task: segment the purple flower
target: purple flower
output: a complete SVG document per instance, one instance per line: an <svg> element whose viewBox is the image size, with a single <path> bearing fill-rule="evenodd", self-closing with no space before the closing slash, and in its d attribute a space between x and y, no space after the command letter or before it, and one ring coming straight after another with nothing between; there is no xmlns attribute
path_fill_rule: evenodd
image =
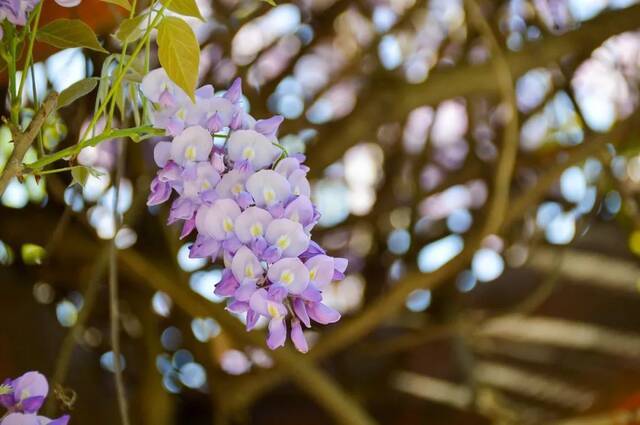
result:
<svg viewBox="0 0 640 425"><path fill-rule="evenodd" d="M199 126L193 126L186 129L171 141L170 157L174 162L180 165L184 165L191 162L208 160L213 147L213 143L210 133L205 129Z"/></svg>
<svg viewBox="0 0 640 425"><path fill-rule="evenodd" d="M248 301L257 288L257 282L264 277L264 271L257 257L249 248L242 246L234 255L231 265L231 269L234 277L240 284L234 295L237 300L242 301Z"/></svg>
<svg viewBox="0 0 640 425"><path fill-rule="evenodd" d="M250 308L259 314L269 319L269 335L267 341L269 348L274 349L284 345L286 340L286 330L285 317L287 314L287 310L283 303L264 289L259 289L251 296L250 303Z"/></svg>
<svg viewBox="0 0 640 425"><path fill-rule="evenodd" d="M249 198L249 203L254 202L250 194L246 191L245 186L247 175L240 170L234 169L225 174L216 188L218 195L222 197L232 198L238 200L244 198Z"/></svg>
<svg viewBox="0 0 640 425"><path fill-rule="evenodd" d="M182 196L192 199L198 199L203 194L208 191L214 192L215 186L222 179L211 163L207 162L201 162L196 165L193 175L184 179L183 190Z"/></svg>
<svg viewBox="0 0 640 425"><path fill-rule="evenodd" d="M310 237L304 230L301 224L291 220L285 218L273 220L269 225L266 232L266 239L271 248L278 252L278 259L280 256L287 257L296 257L303 253L308 248Z"/></svg>
<svg viewBox="0 0 640 425"><path fill-rule="evenodd" d="M284 258L273 264L268 271L268 279L274 284L283 286L290 294L301 294L308 286L310 277L309 275L309 271L301 261L297 258Z"/></svg>
<svg viewBox="0 0 640 425"><path fill-rule="evenodd" d="M347 263L346 259L330 257L326 255L317 255L304 262L309 271L310 280L314 287L321 290L330 284L334 280L336 280L336 273L344 273Z"/></svg>
<svg viewBox="0 0 640 425"><path fill-rule="evenodd" d="M310 199L306 196L298 196L288 204L284 211L284 217L301 224L308 233L315 225L319 219L319 215L316 211Z"/></svg>
<svg viewBox="0 0 640 425"><path fill-rule="evenodd" d="M257 206L264 207L271 207L279 203L283 203L291 196L291 187L288 181L280 174L271 170L262 170L253 174L247 179L246 184L247 191L251 194Z"/></svg>
<svg viewBox="0 0 640 425"><path fill-rule="evenodd" d="M67 425L70 419L69 415L64 415L59 418L55 419L51 419L43 416L38 416L33 414L15 413L11 413L0 421L0 425Z"/></svg>
<svg viewBox="0 0 640 425"><path fill-rule="evenodd" d="M151 190L147 203L148 206L157 205L166 202L169 198L171 194L172 190L171 186L169 183L161 181L159 177L155 177L152 181L150 190Z"/></svg>
<svg viewBox="0 0 640 425"><path fill-rule="evenodd" d="M5 389L0 392L0 403L5 407L11 411L17 411L27 413L34 413L38 411L42 405L48 393L49 387L46 378L41 374L37 372L28 372L23 375L13 380L6 380L0 387Z"/></svg>
<svg viewBox="0 0 640 425"><path fill-rule="evenodd" d="M27 21L27 14L33 10L38 3L38 0L0 0L0 21L7 19L11 24L23 26Z"/></svg>
<svg viewBox="0 0 640 425"><path fill-rule="evenodd" d="M239 215L235 222L235 232L241 243L248 244L254 243L258 240L264 240L264 236L267 228L273 219L272 215L267 211L258 207L249 207Z"/></svg>
<svg viewBox="0 0 640 425"><path fill-rule="evenodd" d="M65 415L57 419L52 419L42 416L37 415L38 410L41 408L48 393L49 387L47 380L42 374L33 371L26 373L15 379L6 379L0 386L0 404L8 409L8 413L0 420L0 425L66 425L69 421L69 416Z"/></svg>
<svg viewBox="0 0 640 425"><path fill-rule="evenodd" d="M222 242L234 234L234 224L235 220L241 213L240 208L236 202L230 199L220 199L209 205L205 205L199 208L196 215L196 227L199 232L204 235L215 239Z"/></svg>
<svg viewBox="0 0 640 425"><path fill-rule="evenodd" d="M253 130L239 130L232 133L227 143L228 154L230 159L235 163L237 168L248 165L251 170L260 170L272 164L279 156L280 150L275 146L263 135Z"/></svg>

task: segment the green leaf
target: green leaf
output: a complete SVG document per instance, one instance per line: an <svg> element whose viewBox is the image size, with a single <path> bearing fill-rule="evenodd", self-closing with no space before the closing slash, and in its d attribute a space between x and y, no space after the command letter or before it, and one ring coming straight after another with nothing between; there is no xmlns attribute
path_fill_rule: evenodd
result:
<svg viewBox="0 0 640 425"><path fill-rule="evenodd" d="M277 4L274 0L261 0L263 1L274 7L278 5Z"/></svg>
<svg viewBox="0 0 640 425"><path fill-rule="evenodd" d="M141 26L142 22L146 19L148 19L147 15L143 14L135 17L123 20L118 29L115 35L122 43L130 43L138 39L142 36L144 32Z"/></svg>
<svg viewBox="0 0 640 425"><path fill-rule="evenodd" d="M131 11L132 6L131 5L128 0L101 0L101 1L119 6L127 10L127 11Z"/></svg>
<svg viewBox="0 0 640 425"><path fill-rule="evenodd" d="M164 5L166 5L167 9L184 16L190 16L195 17L203 21L205 21L201 14L195 0L171 0L170 4L167 0L159 0Z"/></svg>
<svg viewBox="0 0 640 425"><path fill-rule="evenodd" d="M164 17L158 29L158 35L157 40L159 48L158 55L160 63L174 83L184 90L191 100L195 101L194 93L197 81L200 55L200 50L198 42L193 31L189 25L181 19L174 17Z"/></svg>
<svg viewBox="0 0 640 425"><path fill-rule="evenodd" d="M98 78L88 78L78 81L67 88L60 93L58 100L57 107L58 109L63 108L67 106L75 101L91 92L96 86L98 82Z"/></svg>
<svg viewBox="0 0 640 425"><path fill-rule="evenodd" d="M59 48L66 48L81 47L101 52L108 53L100 44L97 39L96 35L90 27L82 21L77 19L59 19L51 22L38 30L36 38L40 41Z"/></svg>
<svg viewBox="0 0 640 425"><path fill-rule="evenodd" d="M81 166L76 166L78 167L74 167L71 171L72 179L73 179L71 184L77 183L81 186L84 187L88 178L89 174L89 169L88 171L87 167Z"/></svg>
<svg viewBox="0 0 640 425"><path fill-rule="evenodd" d="M28 243L21 246L21 255L24 263L28 265L41 265L46 255L46 252L44 248L38 245Z"/></svg>

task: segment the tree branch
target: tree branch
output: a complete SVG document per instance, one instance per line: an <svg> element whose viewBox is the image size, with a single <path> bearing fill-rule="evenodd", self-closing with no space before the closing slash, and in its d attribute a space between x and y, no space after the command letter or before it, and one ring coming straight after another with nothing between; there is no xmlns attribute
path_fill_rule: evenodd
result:
<svg viewBox="0 0 640 425"><path fill-rule="evenodd" d="M3 194L12 178L20 174L22 167L22 161L27 151L38 135L48 116L54 110L59 95L55 92L51 92L46 98L41 107L33 118L25 132L12 131L13 135L14 149L0 177L0 196Z"/></svg>
<svg viewBox="0 0 640 425"><path fill-rule="evenodd" d="M387 73L381 73L370 80L370 87L376 87L359 98L358 105L354 111L343 119L325 125L320 128L316 140L321 141L308 148L307 156L311 172L318 176L323 172L324 168L339 159L352 146L375 135L377 127L372 125L373 119L383 113L385 122L401 120L412 110L420 106L439 103L443 100L480 93L495 93L499 91L499 83L495 80L492 65L487 63L478 65L461 65L451 69L434 70L424 83L416 84L409 84L401 78L390 78ZM565 56L590 51L597 47L610 37L623 32L637 29L640 18L640 5L635 5L630 7L604 13L593 19L584 23L576 30L528 44L526 48L518 52L509 52L505 56L512 75L516 78L530 70L557 61ZM301 128L291 130L296 131L310 124L301 124Z"/></svg>
<svg viewBox="0 0 640 425"><path fill-rule="evenodd" d="M168 294L177 305L193 317L213 317L225 329L241 343L261 347L265 346L264 339L259 332L246 332L242 324L234 317L228 314L222 306L212 303L201 297L174 284L169 274L162 271L155 264L151 264L145 257L130 248L129 250L118 252L120 263L140 282L146 286ZM290 373L293 380L316 401L327 409L335 418L337 422L346 425L374 425L375 423L361 407L332 380L312 363L302 355L295 353L288 349L279 349L269 353L282 368Z"/></svg>
<svg viewBox="0 0 640 425"><path fill-rule="evenodd" d="M409 294L416 289L434 289L450 279L466 266L482 241L482 234L471 238L465 243L465 249L456 257L439 269L429 274L424 274L416 270L408 273L404 279L395 284L392 290L379 298L355 317L325 335L315 348L311 349L307 356L314 360L320 360L333 354L366 335L373 330L383 321L392 316L401 308ZM567 168L583 162L589 157L606 150L609 142L619 141L626 127L636 117L632 116L619 124L608 134L594 134L581 145L565 152L567 156L565 160L551 165L532 188L524 189L522 194L509 203L509 208L498 232L503 231L526 214L532 206L539 202ZM263 391L280 382L285 378L285 370L279 368L252 378L251 384L242 388L244 402L250 401Z"/></svg>

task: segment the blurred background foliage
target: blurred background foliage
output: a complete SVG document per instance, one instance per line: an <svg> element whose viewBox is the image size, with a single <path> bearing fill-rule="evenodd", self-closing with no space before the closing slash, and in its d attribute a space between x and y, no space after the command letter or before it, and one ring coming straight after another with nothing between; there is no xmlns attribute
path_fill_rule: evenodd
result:
<svg viewBox="0 0 640 425"><path fill-rule="evenodd" d="M165 226L167 209L144 206L149 180L155 170L151 159L152 141L128 146L118 202L126 225L117 231L109 210L114 194L110 174L121 153L116 141L83 150L77 161L105 172L79 186L66 177L14 180L0 200L0 309L0 377L38 368L60 384L57 410L70 408L59 401L76 392L72 423L117 424L108 327L108 308L105 279L108 241L114 236L119 249L124 369L134 423L145 424L425 424L632 424L640 406L640 212L637 205L640 188L639 101L640 55L640 6L633 0L518 0L466 2L455 0L302 0L280 2L274 7L256 0L199 0L205 22L190 20L202 45L200 80L223 90L235 76L243 77L247 107L255 117L285 116L279 139L290 151L306 153L321 216L318 242L350 260L347 278L330 289L329 302L344 314L342 322L307 335L315 346L306 357L286 349L271 353L262 349L259 335L244 333L241 322L227 313L212 289L221 276L221 267L188 258L188 241L178 241L177 229ZM55 52L39 45L33 75L29 76L24 102L51 89L60 91L77 80L100 73L104 57L74 48ZM72 15L89 21L112 49L119 46L110 34L123 17L113 5L91 0L70 11L45 0L45 20ZM90 97L50 118L44 132L44 150L54 150L76 141L95 100ZM0 130L0 165L11 151L9 130Z"/></svg>

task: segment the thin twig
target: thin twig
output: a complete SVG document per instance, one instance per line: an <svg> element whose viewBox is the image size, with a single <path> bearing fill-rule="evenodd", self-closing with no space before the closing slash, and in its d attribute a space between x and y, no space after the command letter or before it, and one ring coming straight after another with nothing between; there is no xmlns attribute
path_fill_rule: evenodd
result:
<svg viewBox="0 0 640 425"><path fill-rule="evenodd" d="M51 92L46 98L42 106L38 111L27 128L25 132L20 132L12 128L14 147L13 151L0 177L0 197L3 193L14 176L20 175L22 168L22 162L26 153L36 138L41 128L44 124L49 114L54 110L58 97L57 93Z"/></svg>
<svg viewBox="0 0 640 425"><path fill-rule="evenodd" d="M472 255L479 246L481 239L477 237L465 242L465 248L461 254L434 272L427 274L416 271L409 272L402 280L398 282L388 294L375 300L355 317L326 335L322 339L306 356L312 359L318 360L329 356L368 334L383 321L397 312L412 291L418 289L434 289L445 282L466 266ZM567 168L583 162L588 158L607 149L607 142L619 141L623 130L634 120L635 115L616 125L612 131L606 134L592 134L590 138L581 145L566 152L567 156L564 161L549 165L533 187L524 190L522 194L511 201L509 209L502 224L500 231L504 231L512 224L524 216L532 206L539 202ZM242 394L242 403L249 403L270 387L282 381L288 371L279 368L267 371L253 377L250 384L239 389ZM234 406L239 408L244 405L240 403Z"/></svg>
<svg viewBox="0 0 640 425"><path fill-rule="evenodd" d="M493 195L490 203L489 210L483 229L482 234L489 235L498 231L504 219L509 201L510 186L517 155L519 137L518 114L513 76L508 62L492 29L475 0L466 0L467 16L469 20L478 30L482 37L489 46L492 56L492 62L500 93L507 111L506 123L503 138L502 148L494 179Z"/></svg>
<svg viewBox="0 0 640 425"><path fill-rule="evenodd" d="M121 145L120 154L118 157L117 169L115 174L114 187L115 194L113 208L114 230L114 234L109 246L109 287L111 339L113 358L117 400L121 418L123 425L129 425L128 405L125 391L121 358L120 337L120 323L119 306L118 283L117 249L115 241L120 222L118 209L119 197L119 185L123 174L125 154L125 145Z"/></svg>
<svg viewBox="0 0 640 425"><path fill-rule="evenodd" d="M63 386L66 379L74 347L80 338L95 304L99 290L99 284L104 274L107 263L109 251L108 249L103 249L98 257L93 270L91 279L88 283L85 291L83 295L83 305L73 326L66 335L62 343L57 356L51 382L55 385ZM55 398L50 397L45 406L45 411L48 416L55 416Z"/></svg>

